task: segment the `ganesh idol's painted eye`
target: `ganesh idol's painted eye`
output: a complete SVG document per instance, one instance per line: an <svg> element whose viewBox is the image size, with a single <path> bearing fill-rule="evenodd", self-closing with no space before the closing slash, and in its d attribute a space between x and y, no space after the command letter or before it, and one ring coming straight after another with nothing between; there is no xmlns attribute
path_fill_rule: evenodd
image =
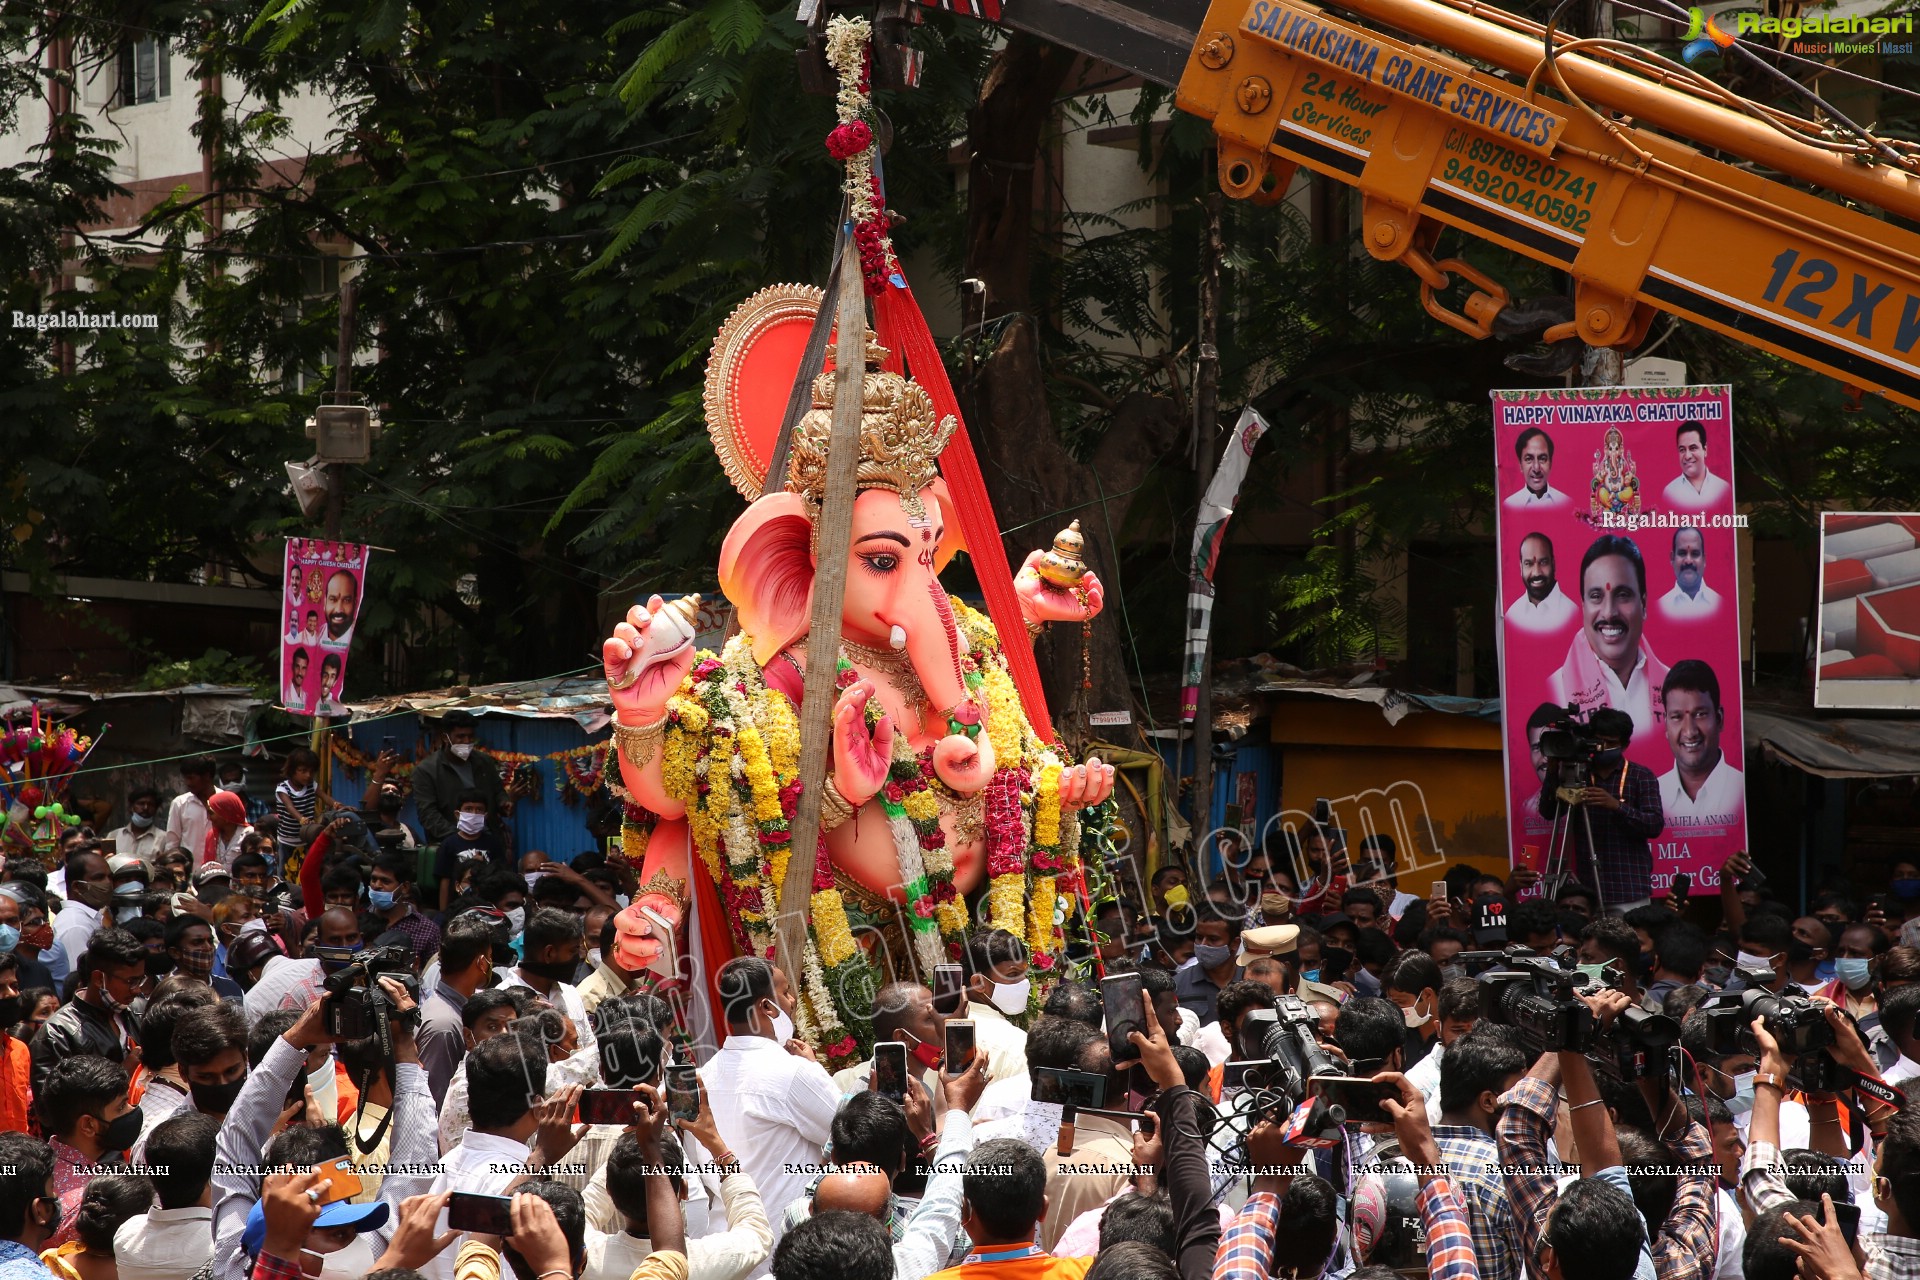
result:
<svg viewBox="0 0 1920 1280"><path fill-rule="evenodd" d="M900 558L893 553L880 552L882 553L862 554L858 558L870 572L882 576L892 573L900 564Z"/></svg>

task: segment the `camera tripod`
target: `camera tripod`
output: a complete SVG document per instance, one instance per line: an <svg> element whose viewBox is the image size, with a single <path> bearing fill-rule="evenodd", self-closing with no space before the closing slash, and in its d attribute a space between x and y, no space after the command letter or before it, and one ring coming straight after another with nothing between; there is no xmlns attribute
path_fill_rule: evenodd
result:
<svg viewBox="0 0 1920 1280"><path fill-rule="evenodd" d="M1581 796L1582 788L1562 787L1556 789L1561 805L1553 820L1553 826L1541 872L1541 883L1549 902L1554 901L1560 889L1575 878L1573 874L1577 851L1573 844L1573 815L1577 810L1585 826L1589 856L1594 857L1595 841L1590 811ZM1593 891L1599 897L1602 914L1607 908L1603 890L1596 884ZM1599 880L1596 867L1595 881Z"/></svg>

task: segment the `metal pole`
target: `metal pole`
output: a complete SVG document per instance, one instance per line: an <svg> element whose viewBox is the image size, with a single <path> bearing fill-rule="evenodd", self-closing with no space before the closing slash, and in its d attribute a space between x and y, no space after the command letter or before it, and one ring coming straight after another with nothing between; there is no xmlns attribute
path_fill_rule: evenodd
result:
<svg viewBox="0 0 1920 1280"><path fill-rule="evenodd" d="M1198 305L1198 355L1195 380L1196 522L1204 515L1205 496L1216 469L1218 425L1218 373L1217 324L1223 244L1220 219L1225 196L1216 191L1205 198L1205 225ZM1211 742L1211 663L1213 643L1210 631L1206 653L1200 673L1196 714L1192 730L1194 753L1194 821L1200 872L1209 875L1214 851L1207 843L1211 828L1212 785Z"/></svg>
<svg viewBox="0 0 1920 1280"><path fill-rule="evenodd" d="M356 289L354 279L343 276L340 282L339 330L333 392L337 403L344 403L351 390L352 356L355 344L356 308ZM338 541L340 536L344 491L344 477L339 464L327 466L328 490L324 516L325 537L330 541Z"/></svg>
<svg viewBox="0 0 1920 1280"><path fill-rule="evenodd" d="M840 271L833 416L828 445L825 488L819 516L818 556L806 652L806 671L800 715L801 747L798 773L803 783L791 832L791 855L783 884L776 926L776 963L796 986L802 978L812 881L817 863L822 790L826 782L832 733L832 714L838 692L835 676L839 653L841 618L861 434L867 322L864 285L853 239L847 239Z"/></svg>

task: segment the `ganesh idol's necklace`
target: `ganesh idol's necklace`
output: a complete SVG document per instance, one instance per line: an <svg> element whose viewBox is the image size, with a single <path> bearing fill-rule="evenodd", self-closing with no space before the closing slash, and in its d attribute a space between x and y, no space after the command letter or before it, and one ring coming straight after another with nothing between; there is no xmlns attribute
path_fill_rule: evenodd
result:
<svg viewBox="0 0 1920 1280"><path fill-rule="evenodd" d="M905 653L865 646L843 636L840 643L844 654L849 661L887 677L904 694L911 695L915 701L924 701L924 692L909 658Z"/></svg>

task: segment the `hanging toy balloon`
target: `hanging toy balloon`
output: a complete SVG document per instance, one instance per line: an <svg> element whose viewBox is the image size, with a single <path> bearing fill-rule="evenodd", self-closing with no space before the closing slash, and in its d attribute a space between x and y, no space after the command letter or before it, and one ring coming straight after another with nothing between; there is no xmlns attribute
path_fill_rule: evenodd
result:
<svg viewBox="0 0 1920 1280"><path fill-rule="evenodd" d="M43 820L49 816L50 810L48 806L41 805L35 808L34 813L35 820Z"/></svg>

